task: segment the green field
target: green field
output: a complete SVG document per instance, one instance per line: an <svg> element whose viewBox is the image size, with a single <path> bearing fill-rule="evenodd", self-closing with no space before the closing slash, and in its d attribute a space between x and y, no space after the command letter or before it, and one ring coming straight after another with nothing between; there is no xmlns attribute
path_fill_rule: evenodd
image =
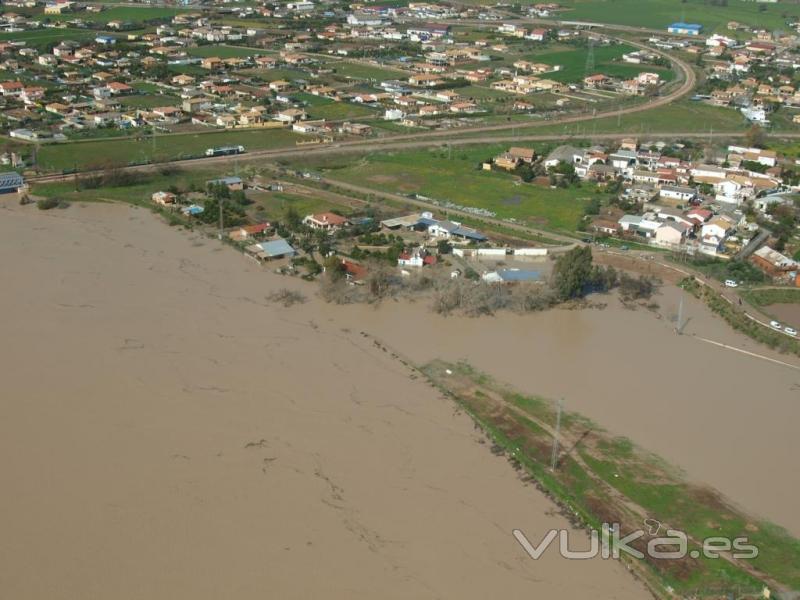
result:
<svg viewBox="0 0 800 600"><path fill-rule="evenodd" d="M588 187L583 189L552 189L529 184L516 185L514 177L506 174L479 170L479 163L507 149L506 145L501 145L453 149L451 159L447 150L442 149L372 154L358 160L348 159L324 171L327 178L381 190L404 194L417 193L432 199L491 210L502 218L512 218L534 226L560 230L574 231L593 193Z"/></svg>
<svg viewBox="0 0 800 600"><path fill-rule="evenodd" d="M307 79L309 74L299 69L283 68L268 69L258 68L250 68L237 71L238 74L259 79L266 82L279 81L277 80L293 81L299 79ZM208 70L200 69L204 73L208 74Z"/></svg>
<svg viewBox="0 0 800 600"><path fill-rule="evenodd" d="M273 52L252 48L215 44L188 48L186 52L191 56L202 57L217 57L222 59L229 58L244 58L265 55L276 54Z"/></svg>
<svg viewBox="0 0 800 600"><path fill-rule="evenodd" d="M762 289L742 290L741 294L749 303L759 307L763 307L775 304L800 304L800 289L794 288L787 288L785 289Z"/></svg>
<svg viewBox="0 0 800 600"><path fill-rule="evenodd" d="M594 48L594 66L587 71L587 59L589 52L589 48L579 48L568 50L538 53L525 58L555 66L560 64L561 70L543 75L543 77L566 83L573 83L582 81L584 77L598 73L617 78L629 79L643 72L656 72L666 81L671 81L675 75L671 69L646 64L640 65L630 64L622 62L622 55L635 51L634 47L622 44L607 46L601 46Z"/></svg>
<svg viewBox="0 0 800 600"><path fill-rule="evenodd" d="M645 111L621 115L617 117L608 117L567 124L549 124L545 121L538 121L539 125L530 125L530 119L519 116L520 124L514 135L568 135L578 137L604 133L656 134L660 133L706 133L712 130L716 133L731 132L743 132L748 126L741 114L734 109L711 106L703 103L686 100L679 100L668 105ZM454 131L454 137L464 138L487 134L458 134Z"/></svg>
<svg viewBox="0 0 800 600"><path fill-rule="evenodd" d="M560 0L559 4L569 9L558 14L558 19L588 21L665 30L671 23L679 21L702 24L705 32L724 31L729 21L736 21L754 27L764 27L770 29L786 29L786 18L782 16L800 16L800 5L783 1L774 4L757 2L749 0L728 0L727 6L713 6L706 0Z"/></svg>
<svg viewBox="0 0 800 600"><path fill-rule="evenodd" d="M41 147L38 153L39 169L47 171L59 171L72 169L76 167L80 169L101 168L110 165L117 166L142 163L155 160L160 161L200 156L210 147L240 144L250 151L281 147L291 147L298 138L295 134L285 129L265 129L263 130L222 131L198 134L178 134L157 136L155 147L150 136L140 139L105 140L45 145Z"/></svg>
<svg viewBox="0 0 800 600"><path fill-rule="evenodd" d="M40 49L50 44L57 43L65 40L80 41L92 39L101 32L79 29L65 28L63 29L43 29L9 33L0 33L0 41L6 41L10 40L26 42L28 46Z"/></svg>
<svg viewBox="0 0 800 600"><path fill-rule="evenodd" d="M288 209L292 208L300 215L304 215L334 210L345 215L350 213L349 208L342 205L330 202L315 195L305 196L282 192L261 192L250 194L250 197L260 206L264 208L257 213L262 217L273 221L283 219Z"/></svg>
<svg viewBox="0 0 800 600"><path fill-rule="evenodd" d="M297 100L307 103L307 111L311 119L339 120L354 119L377 116L379 114L375 110L364 106L348 102L335 101L331 99L304 93L297 93L292 96Z"/></svg>
<svg viewBox="0 0 800 600"><path fill-rule="evenodd" d="M42 12L33 17L37 20L64 21L73 18L78 18L87 22L100 23L106 23L114 20L123 22L138 23L158 19L170 19L183 11L179 9L144 6L140 7L116 6L98 13L85 11L61 15L46 15Z"/></svg>
<svg viewBox="0 0 800 600"><path fill-rule="evenodd" d="M375 80L381 81L395 79L404 79L408 77L408 73L398 69L385 68L364 64L345 61L332 61L325 64L324 66L335 70L337 76L356 79Z"/></svg>
<svg viewBox="0 0 800 600"><path fill-rule="evenodd" d="M131 95L120 98L120 104L124 107L137 109L151 109L156 107L173 106L177 105L181 101L178 97L169 95L151 94L145 94L141 95Z"/></svg>
<svg viewBox="0 0 800 600"><path fill-rule="evenodd" d="M58 183L38 184L33 186L32 193L38 196L58 197L73 201L101 201L105 200L125 202L140 205L149 205L152 193L161 190L165 190L173 185L185 189L194 183L202 188L205 181L223 176L230 173L225 171L191 169L193 170L182 170L166 175L151 173L140 175L142 182L135 185L115 187L107 186L97 189L86 189L76 190L74 181Z"/></svg>

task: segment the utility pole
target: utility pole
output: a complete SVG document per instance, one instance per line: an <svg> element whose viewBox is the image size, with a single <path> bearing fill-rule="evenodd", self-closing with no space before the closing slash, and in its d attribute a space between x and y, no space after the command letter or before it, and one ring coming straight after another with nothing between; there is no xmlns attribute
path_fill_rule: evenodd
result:
<svg viewBox="0 0 800 600"><path fill-rule="evenodd" d="M219 216L219 239L222 240L224 231L223 213L224 205L224 199L220 193L218 200Z"/></svg>
<svg viewBox="0 0 800 600"><path fill-rule="evenodd" d="M551 459L551 471L555 471L558 462L559 442L562 410L563 408L563 398L558 400L554 438Z"/></svg>
<svg viewBox="0 0 800 600"><path fill-rule="evenodd" d="M680 299L677 320L676 328L676 332L678 335L682 335L683 308L683 299L684 301L683 294Z"/></svg>

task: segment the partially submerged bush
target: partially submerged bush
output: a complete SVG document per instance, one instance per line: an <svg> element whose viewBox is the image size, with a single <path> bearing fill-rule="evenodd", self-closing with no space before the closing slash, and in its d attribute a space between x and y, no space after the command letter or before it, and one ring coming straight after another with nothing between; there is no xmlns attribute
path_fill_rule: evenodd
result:
<svg viewBox="0 0 800 600"><path fill-rule="evenodd" d="M306 296L300 292L286 288L283 288L267 296L267 300L274 303L280 303L285 307L289 307L295 304L303 303L307 301Z"/></svg>

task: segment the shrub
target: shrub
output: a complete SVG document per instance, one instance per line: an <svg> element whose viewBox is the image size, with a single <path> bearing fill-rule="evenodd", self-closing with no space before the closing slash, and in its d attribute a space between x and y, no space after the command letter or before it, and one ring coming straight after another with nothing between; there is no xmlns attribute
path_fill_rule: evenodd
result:
<svg viewBox="0 0 800 600"><path fill-rule="evenodd" d="M43 210L49 210L55 208L59 206L60 202L58 198L52 197L54 198L44 198L37 201L37 205L38 209Z"/></svg>

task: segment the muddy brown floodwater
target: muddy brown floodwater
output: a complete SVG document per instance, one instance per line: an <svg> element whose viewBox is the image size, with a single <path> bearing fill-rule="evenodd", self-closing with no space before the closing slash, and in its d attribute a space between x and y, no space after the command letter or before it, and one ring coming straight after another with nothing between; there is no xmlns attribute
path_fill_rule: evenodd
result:
<svg viewBox="0 0 800 600"><path fill-rule="evenodd" d="M504 458L493 455L471 420L402 365L314 301L287 309L265 302L265 295L286 282L217 243L168 228L146 211L121 206L95 205L48 211L0 204L2 384L0 407L0 453L3 457L3 492L0 496L0 598L16 599L260 599L267 598L406 599L447 598L536 597L646 599L649 593L618 563L603 560L567 561L550 550L538 562L529 558L511 536L512 529L521 528L536 541L549 529L569 526L535 487L523 483Z"/></svg>

